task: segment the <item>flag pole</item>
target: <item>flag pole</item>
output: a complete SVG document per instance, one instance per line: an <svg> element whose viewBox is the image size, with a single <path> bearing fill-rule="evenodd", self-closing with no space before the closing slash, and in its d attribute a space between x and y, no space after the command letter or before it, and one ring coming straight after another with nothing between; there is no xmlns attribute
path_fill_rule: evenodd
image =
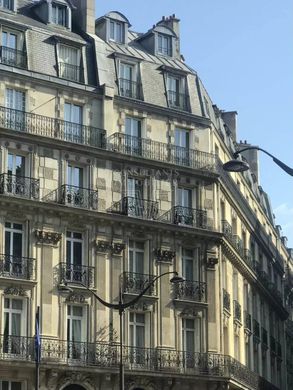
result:
<svg viewBox="0 0 293 390"><path fill-rule="evenodd" d="M39 383L40 365L40 347L41 349L40 341L40 337L39 318L39 305L37 308L35 322L35 390L39 390Z"/></svg>

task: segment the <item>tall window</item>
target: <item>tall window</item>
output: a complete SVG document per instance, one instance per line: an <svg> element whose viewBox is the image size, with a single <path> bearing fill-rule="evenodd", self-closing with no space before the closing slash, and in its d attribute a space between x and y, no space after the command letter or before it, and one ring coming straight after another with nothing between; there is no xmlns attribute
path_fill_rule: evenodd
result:
<svg viewBox="0 0 293 390"><path fill-rule="evenodd" d="M167 89L168 103L170 107L177 108L184 110L187 110L187 97L185 89L185 79L179 76L167 75Z"/></svg>
<svg viewBox="0 0 293 390"><path fill-rule="evenodd" d="M83 277L82 269L83 257L83 241L82 234L77 232L67 231L66 236L66 280L84 282Z"/></svg>
<svg viewBox="0 0 293 390"><path fill-rule="evenodd" d="M233 299L237 301L238 301L238 272L235 270L233 270Z"/></svg>
<svg viewBox="0 0 293 390"><path fill-rule="evenodd" d="M119 81L120 95L132 98L139 98L139 85L137 82L137 76L134 65L126 63L120 63Z"/></svg>
<svg viewBox="0 0 293 390"><path fill-rule="evenodd" d="M66 6L61 5L59 4L53 3L52 6L52 23L63 26L67 26L67 15L66 17L67 10Z"/></svg>
<svg viewBox="0 0 293 390"><path fill-rule="evenodd" d="M25 124L25 116L24 112L25 108L25 94L23 91L7 88L5 94L6 116L5 118L6 122L6 126L15 130L19 130L23 132Z"/></svg>
<svg viewBox="0 0 293 390"><path fill-rule="evenodd" d="M68 352L68 357L74 359L85 359L84 353L85 349L82 343L86 341L86 335L85 312L85 307L74 305L67 305L67 330Z"/></svg>
<svg viewBox="0 0 293 390"><path fill-rule="evenodd" d="M24 271L22 258L23 254L23 228L22 224L7 222L5 224L5 252L4 273L10 276L21 277Z"/></svg>
<svg viewBox="0 0 293 390"><path fill-rule="evenodd" d="M183 248L182 251L182 275L186 281L198 281L199 279L199 268L197 255L195 259L195 254L193 250Z"/></svg>
<svg viewBox="0 0 293 390"><path fill-rule="evenodd" d="M110 20L110 30L109 39L117 43L123 43L124 41L124 31L123 33L124 28L123 23L114 20Z"/></svg>
<svg viewBox="0 0 293 390"><path fill-rule="evenodd" d="M9 381L3 380L1 381L0 379L0 390L22 390L22 386L21 382Z"/></svg>
<svg viewBox="0 0 293 390"><path fill-rule="evenodd" d="M127 201L127 214L130 215L138 217L142 217L144 214L144 181L140 179L129 177L127 183L127 192L128 196Z"/></svg>
<svg viewBox="0 0 293 390"><path fill-rule="evenodd" d="M185 364L187 368L194 368L194 353L201 352L201 323L200 318L193 319L183 318L182 321L182 345L185 356Z"/></svg>
<svg viewBox="0 0 293 390"><path fill-rule="evenodd" d="M14 1L16 0L0 0L0 7L3 8L10 10L13 10Z"/></svg>
<svg viewBox="0 0 293 390"><path fill-rule="evenodd" d="M168 56L172 56L172 37L167 35L162 34L158 34L158 54L160 54Z"/></svg>
<svg viewBox="0 0 293 390"><path fill-rule="evenodd" d="M126 149L129 154L141 155L142 151L141 129L141 120L134 118L130 117L126 117L125 124Z"/></svg>
<svg viewBox="0 0 293 390"><path fill-rule="evenodd" d="M19 338L24 335L25 329L24 318L23 314L24 304L23 300L19 299L11 298L4 298L4 335L3 352L13 354L18 354L22 353L22 344Z"/></svg>
<svg viewBox="0 0 293 390"><path fill-rule="evenodd" d="M30 187L26 185L25 172L25 157L14 153L8 153L7 170L7 176L5 184L5 191L12 194L17 195L30 195L26 193L30 191Z"/></svg>
<svg viewBox="0 0 293 390"><path fill-rule="evenodd" d="M136 242L131 240L129 243L129 271L135 273L143 274L144 272L144 243L142 242Z"/></svg>
<svg viewBox="0 0 293 390"><path fill-rule="evenodd" d="M145 315L142 313L138 313L130 312L129 317L129 332L131 351L131 358L133 362L139 364L143 364L145 358L144 354L145 340Z"/></svg>
<svg viewBox="0 0 293 390"><path fill-rule="evenodd" d="M1 61L5 64L13 66L17 66L19 61L18 62L17 45L17 37L16 33L6 30L2 30L2 40L1 57ZM18 59L21 60L21 58Z"/></svg>
<svg viewBox="0 0 293 390"><path fill-rule="evenodd" d="M175 161L177 164L184 165L190 165L190 153L189 149L190 145L190 134L188 130L187 130L176 128L175 131Z"/></svg>
<svg viewBox="0 0 293 390"><path fill-rule="evenodd" d="M83 188L84 182L83 168L78 167L70 164L68 164L67 169L67 176L65 190L63 195L66 204L70 204L77 207L82 207L88 203L88 191Z"/></svg>
<svg viewBox="0 0 293 390"><path fill-rule="evenodd" d="M59 75L60 77L74 81L80 81L80 50L76 48L61 44L60 43L59 50Z"/></svg>
<svg viewBox="0 0 293 390"><path fill-rule="evenodd" d="M176 193L177 205L180 206L190 208L192 207L192 190L190 189L182 188L178 187Z"/></svg>
<svg viewBox="0 0 293 390"><path fill-rule="evenodd" d="M65 122L64 129L64 135L66 140L72 142L78 143L82 143L83 134L82 133L82 108L81 106L66 102L64 106L64 118Z"/></svg>

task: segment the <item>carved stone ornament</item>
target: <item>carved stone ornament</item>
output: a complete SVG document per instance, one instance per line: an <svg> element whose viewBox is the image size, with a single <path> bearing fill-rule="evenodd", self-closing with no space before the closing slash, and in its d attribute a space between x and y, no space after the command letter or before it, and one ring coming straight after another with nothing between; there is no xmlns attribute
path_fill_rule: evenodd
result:
<svg viewBox="0 0 293 390"><path fill-rule="evenodd" d="M208 258L207 259L207 268L211 269L215 269L215 265L218 264L218 258L214 257L210 257Z"/></svg>
<svg viewBox="0 0 293 390"><path fill-rule="evenodd" d="M125 244L123 243L113 243L112 246L112 254L116 255L120 255L121 253L125 248Z"/></svg>
<svg viewBox="0 0 293 390"><path fill-rule="evenodd" d="M21 287L13 286L8 286L4 291L4 295L8 295L21 296L27 296L27 294L25 290Z"/></svg>
<svg viewBox="0 0 293 390"><path fill-rule="evenodd" d="M86 373L78 372L74 371L72 372L67 372L59 377L57 389L61 389L66 388L67 384L68 385L74 384L82 386L86 389L89 390L95 390L94 378L90 375Z"/></svg>
<svg viewBox="0 0 293 390"><path fill-rule="evenodd" d="M151 303L142 302L138 302L130 307L130 310L137 311L148 312L152 311L153 307Z"/></svg>
<svg viewBox="0 0 293 390"><path fill-rule="evenodd" d="M168 250L164 250L160 248L156 249L155 248L154 254L155 252L155 256L157 260L157 261L164 262L173 262L174 258L175 260L176 252L174 251Z"/></svg>
<svg viewBox="0 0 293 390"><path fill-rule="evenodd" d="M139 377L132 377L132 378L127 380L126 383L125 389L128 390L134 390L138 388L146 389L151 390L158 390L158 388L151 379Z"/></svg>
<svg viewBox="0 0 293 390"><path fill-rule="evenodd" d="M84 295L76 293L72 292L74 293L72 293L68 296L66 300L67 302L76 303L85 303L85 299L86 299Z"/></svg>
<svg viewBox="0 0 293 390"><path fill-rule="evenodd" d="M60 240L61 240L62 234L60 233L47 231L39 230L35 230L35 236L38 244L39 243L51 245L57 245Z"/></svg>
<svg viewBox="0 0 293 390"><path fill-rule="evenodd" d="M96 244L96 250L99 252L106 252L110 250L111 250L112 247L110 242L109 241L99 240L98 240Z"/></svg>
<svg viewBox="0 0 293 390"><path fill-rule="evenodd" d="M188 317L192 318L197 317L202 317L202 312L200 310L192 308L186 308L182 310L180 314L181 317Z"/></svg>

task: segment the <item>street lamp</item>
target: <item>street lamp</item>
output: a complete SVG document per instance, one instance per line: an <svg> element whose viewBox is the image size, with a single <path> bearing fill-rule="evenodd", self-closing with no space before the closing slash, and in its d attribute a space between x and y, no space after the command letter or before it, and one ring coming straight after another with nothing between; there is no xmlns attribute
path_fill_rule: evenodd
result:
<svg viewBox="0 0 293 390"><path fill-rule="evenodd" d="M69 282L59 286L59 290L64 293L68 293L74 291L68 285L69 283L75 285L77 284L83 287L87 290L103 305L111 309L118 310L119 314L120 332L120 341L119 345L120 349L119 366L119 389L124 390L124 376L123 353L123 344L122 340L123 330L123 315L125 310L131 306L137 303L140 299L154 284L157 280L166 275L171 274L175 275L169 280L172 284L182 282L185 280L175 271L169 271L171 272L166 272L157 276L149 282L141 292L134 298L130 301L123 303L123 295L120 287L119 300L118 304L108 302L99 297L94 291L87 287L84 283L77 281Z"/></svg>
<svg viewBox="0 0 293 390"><path fill-rule="evenodd" d="M241 172L245 171L249 169L249 165L246 161L242 161L236 158L243 152L247 150L259 150L263 152L272 158L275 163L288 174L293 177L293 168L291 168L281 161L265 150L261 148L254 146L250 146L237 151L233 154L233 159L223 164L223 169L230 172Z"/></svg>

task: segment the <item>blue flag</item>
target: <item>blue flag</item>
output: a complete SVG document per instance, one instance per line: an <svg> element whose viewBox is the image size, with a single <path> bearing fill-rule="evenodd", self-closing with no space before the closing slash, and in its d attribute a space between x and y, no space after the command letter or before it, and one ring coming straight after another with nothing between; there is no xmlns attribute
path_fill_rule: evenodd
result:
<svg viewBox="0 0 293 390"><path fill-rule="evenodd" d="M41 340L40 336L39 317L39 307L37 307L35 322L35 359L36 363L40 363L41 357Z"/></svg>

